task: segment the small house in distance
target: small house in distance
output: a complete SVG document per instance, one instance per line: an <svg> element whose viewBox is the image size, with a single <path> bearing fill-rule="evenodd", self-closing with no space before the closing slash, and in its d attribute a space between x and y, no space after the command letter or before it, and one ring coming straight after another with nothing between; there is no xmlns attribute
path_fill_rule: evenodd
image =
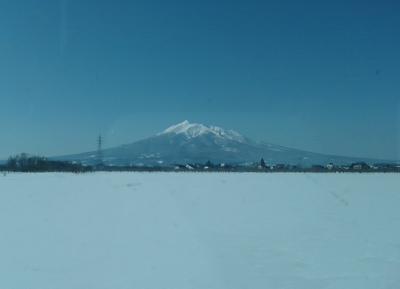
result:
<svg viewBox="0 0 400 289"><path fill-rule="evenodd" d="M328 163L326 166L327 169L331 171L331 169L332 171L335 167L333 163Z"/></svg>
<svg viewBox="0 0 400 289"><path fill-rule="evenodd" d="M370 170L371 168L367 163L363 162L358 162L360 163L355 163L351 164L350 169L354 171L361 171Z"/></svg>

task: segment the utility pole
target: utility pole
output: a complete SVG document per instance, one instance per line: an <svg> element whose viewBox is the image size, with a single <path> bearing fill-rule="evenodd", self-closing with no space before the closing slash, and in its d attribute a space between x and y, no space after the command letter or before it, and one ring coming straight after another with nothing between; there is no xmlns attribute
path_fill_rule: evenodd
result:
<svg viewBox="0 0 400 289"><path fill-rule="evenodd" d="M101 133L98 137L97 142L97 166L102 166L103 164L103 153L102 151L103 139L101 135Z"/></svg>

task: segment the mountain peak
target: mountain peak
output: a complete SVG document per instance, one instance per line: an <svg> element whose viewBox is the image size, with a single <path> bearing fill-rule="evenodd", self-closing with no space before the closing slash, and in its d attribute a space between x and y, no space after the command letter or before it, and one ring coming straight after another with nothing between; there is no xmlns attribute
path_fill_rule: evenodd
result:
<svg viewBox="0 0 400 289"><path fill-rule="evenodd" d="M128 166L157 166L196 163L204 163L208 161L215 163L229 163L233 164L258 162L263 157L269 164L287 164L305 166L318 165L324 165L328 163L347 164L355 162L366 161L365 159L353 158L320 154L278 146L272 144L253 141L232 130L228 130L215 126L208 126L196 123L191 123L186 120L168 128L155 136L129 144L102 150L103 161L105 165ZM80 154L52 158L58 160L75 161L90 165L98 165L98 152L93 151Z"/></svg>
<svg viewBox="0 0 400 289"><path fill-rule="evenodd" d="M203 135L210 134L216 137L230 140L240 142L244 142L245 138L237 132L232 130L226 130L222 128L215 126L206 126L202 124L195 123L191 123L187 120L169 127L158 135L169 134L182 134L189 138L194 138Z"/></svg>

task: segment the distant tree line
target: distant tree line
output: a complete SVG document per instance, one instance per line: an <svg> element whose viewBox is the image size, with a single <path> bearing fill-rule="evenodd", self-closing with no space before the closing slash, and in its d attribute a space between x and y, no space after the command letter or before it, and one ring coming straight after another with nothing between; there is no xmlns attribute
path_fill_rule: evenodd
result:
<svg viewBox="0 0 400 289"><path fill-rule="evenodd" d="M62 161L50 160L44 157L38 156L31 156L27 154L23 153L18 155L9 157L9 158L5 165L1 166L0 165L0 169L4 171L23 172L77 172L75 173L92 171L94 169L89 166L85 166L78 163L68 162Z"/></svg>
<svg viewBox="0 0 400 289"><path fill-rule="evenodd" d="M258 162L243 164L236 164L214 163L210 161L203 163L178 164L162 166L159 165L153 166L132 165L128 166L115 166L103 164L94 166L86 165L74 162L58 161L39 156L32 156L23 153L9 158L5 165L0 166L0 171L27 172L76 172L74 173L101 171L123 171L146 172L245 172L313 172L318 173L341 172L358 172L362 173L375 172L400 172L400 164L394 164L385 163L377 164L368 164L364 162L355 163L347 165L336 165L332 163L325 165L315 165L308 167L304 167L297 165L283 164L267 164L263 158Z"/></svg>
<svg viewBox="0 0 400 289"><path fill-rule="evenodd" d="M106 171L122 171L145 172L228 172L257 172L261 173L288 172L306 172L323 173L346 172L357 172L361 173L378 172L400 172L400 165L394 164L376 164L370 165L363 162L346 165L335 165L331 163L324 166L322 165L315 165L307 167L303 167L298 165L284 164L274 164L268 165L263 158L258 162L243 164L237 164L215 163L208 161L204 163L197 163L177 164L161 166L157 165L154 166L150 165L110 166L104 165L95 168L95 170Z"/></svg>

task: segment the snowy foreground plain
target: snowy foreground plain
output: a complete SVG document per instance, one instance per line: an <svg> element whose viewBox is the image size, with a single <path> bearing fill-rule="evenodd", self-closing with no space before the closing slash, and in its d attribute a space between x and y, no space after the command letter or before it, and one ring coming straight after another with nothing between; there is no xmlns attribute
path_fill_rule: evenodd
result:
<svg viewBox="0 0 400 289"><path fill-rule="evenodd" d="M322 289L400 289L400 174L316 174L144 173L98 173L77 175L60 174L16 174L0 175L0 288L5 289L213 289L282 289Z"/></svg>

